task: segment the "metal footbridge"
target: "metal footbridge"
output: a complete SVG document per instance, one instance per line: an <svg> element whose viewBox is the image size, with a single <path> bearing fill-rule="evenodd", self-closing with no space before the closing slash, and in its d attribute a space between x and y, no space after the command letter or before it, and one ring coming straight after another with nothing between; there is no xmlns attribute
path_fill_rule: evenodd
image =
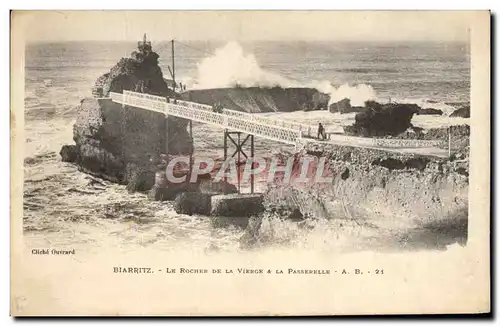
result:
<svg viewBox="0 0 500 326"><path fill-rule="evenodd" d="M232 110L224 109L219 112L214 112L212 106L188 101L176 100L144 93L140 93L129 91L123 91L123 93L110 92L110 97L113 102L161 113L212 125L228 130L244 133L271 140L296 146L309 142L318 141L311 137L315 127L308 125L276 118ZM434 148L433 155L435 155L437 148L442 141L437 141L405 139L380 139L349 136L334 134L329 137L328 143L354 147L372 148L391 151L400 150L406 151L410 150L425 155L425 148Z"/></svg>
<svg viewBox="0 0 500 326"><path fill-rule="evenodd" d="M302 137L311 133L312 126L298 123L285 121L234 110L223 109L221 113L213 112L212 106L193 102L169 99L163 97L142 93L127 91L123 91L123 94L111 92L110 96L113 101L120 104L144 109L191 120L221 127L222 128L251 134L259 137L284 143L296 145Z"/></svg>

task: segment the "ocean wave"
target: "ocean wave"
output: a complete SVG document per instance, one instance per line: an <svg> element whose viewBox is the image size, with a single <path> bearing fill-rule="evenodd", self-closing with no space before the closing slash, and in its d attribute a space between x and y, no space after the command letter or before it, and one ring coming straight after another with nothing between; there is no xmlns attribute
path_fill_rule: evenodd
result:
<svg viewBox="0 0 500 326"><path fill-rule="evenodd" d="M345 98L350 99L352 106L363 106L365 101L374 100L383 103L393 101L404 103L416 103L426 108L433 107L426 104L428 100L436 101L433 105L443 109L447 114L452 112L456 107L444 104L444 100L459 98L459 94L455 95L451 94L448 99L435 98L433 90L452 89L464 89L469 87L469 81L444 79L440 76L439 80L401 80L402 76L389 80L375 80L371 83L351 83L335 84L328 80L313 80L306 82L301 82L263 68L252 53L245 53L241 45L235 42L230 42L216 50L214 55L203 59L197 64L197 73L195 77L184 78L183 82L190 89L219 89L250 88L254 87L265 88L275 87L288 88L312 88L331 97L328 106ZM379 73L397 73L398 69L383 67L350 67L330 69L332 72L362 74ZM233 97L230 102L236 102Z"/></svg>
<svg viewBox="0 0 500 326"><path fill-rule="evenodd" d="M370 85L362 84L351 85L347 83L339 86L335 86L328 80L314 81L304 84L281 75L264 69L260 65L254 55L250 53L245 53L241 45L235 42L229 42L224 46L216 50L213 56L205 58L197 64L197 78L185 78L183 82L191 89L208 89L242 87L269 87L296 88L314 88L323 93L328 94L333 102L346 98L351 100L352 105L362 105L367 100L376 100L377 96L374 90Z"/></svg>

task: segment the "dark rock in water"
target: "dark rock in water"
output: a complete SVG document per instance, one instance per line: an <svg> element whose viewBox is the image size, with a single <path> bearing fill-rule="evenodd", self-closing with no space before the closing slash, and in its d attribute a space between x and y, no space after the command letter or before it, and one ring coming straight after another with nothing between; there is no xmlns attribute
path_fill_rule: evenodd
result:
<svg viewBox="0 0 500 326"><path fill-rule="evenodd" d="M297 205L280 204L266 202L264 205L265 207L265 211L273 216L274 216L283 220L300 221L304 220L308 216L304 216Z"/></svg>
<svg viewBox="0 0 500 326"><path fill-rule="evenodd" d="M212 227L217 228L222 228L232 226L240 227L241 228L247 228L249 223L250 217L246 216L237 216L233 217L223 216L210 216L210 220Z"/></svg>
<svg viewBox="0 0 500 326"><path fill-rule="evenodd" d="M264 211L263 200L262 195L254 194L255 195L246 194L234 195L218 195L212 196L211 223L213 227L225 227L231 225L242 227L247 227L250 216L254 216Z"/></svg>
<svg viewBox="0 0 500 326"><path fill-rule="evenodd" d="M459 107L470 106L470 102L466 101L467 102L462 101L458 102L453 102L454 101L450 102L445 102L445 104L453 107Z"/></svg>
<svg viewBox="0 0 500 326"><path fill-rule="evenodd" d="M82 103L75 123L73 127L73 138L79 151L79 159L77 163L83 171L105 179L123 184L127 184L127 163L147 170L152 169L150 159L158 155L165 149L165 127L159 113L122 106L106 99L85 99Z"/></svg>
<svg viewBox="0 0 500 326"><path fill-rule="evenodd" d="M417 114L418 115L442 115L443 113L443 111L438 109L430 108L426 108L428 109L420 109L419 113L418 111Z"/></svg>
<svg viewBox="0 0 500 326"><path fill-rule="evenodd" d="M450 117L455 117L470 118L470 106L465 106L461 108L456 110L452 113L451 113Z"/></svg>
<svg viewBox="0 0 500 326"><path fill-rule="evenodd" d="M77 146L75 145L63 145L60 151L60 154L63 162L68 162L73 163L77 161L79 156L79 152Z"/></svg>
<svg viewBox="0 0 500 326"><path fill-rule="evenodd" d="M152 161L166 151L168 140L168 149L170 154L187 154L192 153L193 149L192 139L186 129L188 120L172 117L165 118L163 114L138 108L120 105L107 98L87 98L81 101L76 121L73 127L73 137L79 154L76 163L82 171L117 183L126 184L130 181L129 191L146 190L152 187L151 180L155 170ZM123 58L106 74L96 80L95 94L106 97L111 91L120 93L124 90L143 92L166 97L178 97L165 83L162 72L158 64L158 55L151 51L133 52L131 58ZM138 172L133 175L126 169L131 163Z"/></svg>
<svg viewBox="0 0 500 326"><path fill-rule="evenodd" d="M337 112L342 114L349 113L358 112L362 112L366 110L366 108L362 107L355 107L351 106L350 101L350 99L346 98L345 98L340 101L335 103L332 103L329 107L329 111L332 113L337 113Z"/></svg>
<svg viewBox="0 0 500 326"><path fill-rule="evenodd" d="M350 99L345 98L335 103L332 103L329 107L329 111L333 113L338 112L342 113L343 111L352 109L351 108L350 101Z"/></svg>
<svg viewBox="0 0 500 326"><path fill-rule="evenodd" d="M185 214L190 215L195 214L206 215L206 216L210 215L211 209L211 199L214 194L195 192L184 192L176 195L174 206L174 210L179 214Z"/></svg>
<svg viewBox="0 0 500 326"><path fill-rule="evenodd" d="M249 194L235 194L231 195L217 195L212 197L212 208L211 215L218 216L236 217L249 216L254 215L260 213L264 210L263 201L262 195L256 194L251 195Z"/></svg>
<svg viewBox="0 0 500 326"><path fill-rule="evenodd" d="M175 199L177 195L181 193L186 192L186 189L178 188L173 188L161 187L156 185L148 191L148 197L150 200L159 201L171 201Z"/></svg>
<svg viewBox="0 0 500 326"><path fill-rule="evenodd" d="M199 191L197 184L187 182L176 184L169 183L167 180L166 173L164 169L155 172L154 185L151 189L148 194L148 198L151 200L160 201L170 201L175 199L178 194L185 192L195 192ZM175 177L181 177L179 174Z"/></svg>
<svg viewBox="0 0 500 326"><path fill-rule="evenodd" d="M414 114L420 111L420 107L415 104L399 104L393 103L385 104L381 104L374 101L365 102L366 111L356 114L355 119L355 123L351 126L346 126L344 129L345 133L360 136L386 136L388 135L395 136L405 131L410 127L412 127L411 120Z"/></svg>
<svg viewBox="0 0 500 326"><path fill-rule="evenodd" d="M126 171L127 191L131 193L138 191L145 191L150 190L154 186L155 182L155 172L152 168L152 166L148 167L144 166L138 166L132 163L133 164L127 164Z"/></svg>
<svg viewBox="0 0 500 326"><path fill-rule="evenodd" d="M255 113L264 112L288 112L300 110L317 110L326 109L328 105L329 96L313 88L292 88L270 87L244 87L236 86L231 88L204 89L187 91L182 94L182 99L210 105L214 105L214 103L219 103L225 108L233 110Z"/></svg>

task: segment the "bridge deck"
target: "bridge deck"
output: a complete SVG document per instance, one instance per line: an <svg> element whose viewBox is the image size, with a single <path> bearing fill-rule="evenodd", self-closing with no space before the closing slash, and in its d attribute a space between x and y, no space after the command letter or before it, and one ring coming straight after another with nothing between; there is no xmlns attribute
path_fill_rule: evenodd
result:
<svg viewBox="0 0 500 326"><path fill-rule="evenodd" d="M207 109L207 106L192 102L181 101L177 101L177 104L170 102L164 97L154 96L154 95L124 91L123 94L111 93L110 96L114 102L158 112L165 114L213 125L223 128L243 132L264 138L290 144L296 144L301 137L302 131L295 129L283 127L270 122L266 123L234 114L222 113L217 113Z"/></svg>
<svg viewBox="0 0 500 326"><path fill-rule="evenodd" d="M243 132L267 139L289 144L296 145L317 140L310 138L313 126L255 114L225 109L221 113L213 112L211 106L193 102L177 100L176 104L164 97L128 91L124 91L123 94L111 92L110 96L113 101L121 104L140 108L217 126L227 129ZM440 156L445 156L446 150L437 148L442 142L438 141L401 139L388 139L357 137L338 134L332 134L328 140L322 142L348 146L378 149L390 151L412 152L423 155L427 152L434 157L438 152Z"/></svg>

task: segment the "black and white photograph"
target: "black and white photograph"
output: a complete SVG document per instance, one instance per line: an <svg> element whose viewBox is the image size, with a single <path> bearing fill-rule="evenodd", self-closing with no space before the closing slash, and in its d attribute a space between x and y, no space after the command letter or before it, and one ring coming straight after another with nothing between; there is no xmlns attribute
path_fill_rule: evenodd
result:
<svg viewBox="0 0 500 326"><path fill-rule="evenodd" d="M473 116L489 115L489 93L477 104L472 96L474 25L481 20L489 28L490 12L338 11L12 11L12 43L19 39L19 60L12 58L13 73L19 68L17 101L12 101L11 120L20 128L16 135L18 160L20 240L23 254L31 259L30 269L48 277L52 274L46 265L83 262L86 257L107 253L96 273L105 273L108 278L137 280L174 274L184 282L203 282L203 274L248 274L251 282L269 277L313 282L316 292L328 278L337 282L388 282L398 271L369 257L434 257L434 262L451 253L467 252L471 242L471 218L486 224L482 234L489 234L487 215L471 209L472 170L474 128L489 133L489 124L472 123ZM96 305L76 299L63 302L68 290L51 288L57 283L47 282L33 299L26 294L14 300L13 310L20 314L147 314L212 315L207 309L173 308L132 311L118 305L91 311ZM225 255L243 259L235 267L154 261L146 265L118 258L145 252L163 255L187 252L214 262ZM293 310L247 308L211 311L216 314L294 314ZM272 259L277 266L259 266L246 262L271 252L287 252ZM344 313L324 305L314 310L305 303L295 313ZM404 308L393 313L434 313L417 305L417 296L409 296L415 310ZM336 266L333 262L337 257L359 257L362 263ZM321 263L302 263L295 252L317 258ZM375 312L371 309L352 306L345 313ZM461 312L443 304L438 312ZM470 310L490 307L483 300ZM487 153L482 172L490 173ZM490 79L482 80L487 92Z"/></svg>

